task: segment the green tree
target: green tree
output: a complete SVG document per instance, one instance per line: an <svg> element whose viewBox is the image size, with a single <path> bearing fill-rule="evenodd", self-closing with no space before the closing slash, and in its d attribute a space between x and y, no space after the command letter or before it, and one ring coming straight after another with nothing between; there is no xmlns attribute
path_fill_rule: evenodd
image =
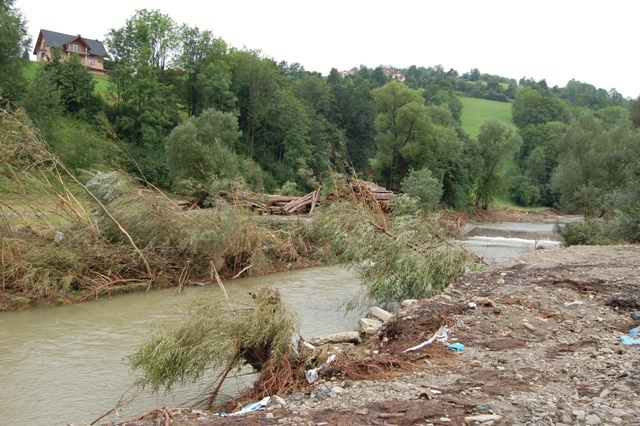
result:
<svg viewBox="0 0 640 426"><path fill-rule="evenodd" d="M414 156L427 137L428 117L424 101L420 93L396 81L392 81L383 87L373 90L372 94L378 109L378 114L375 122L377 133L376 139L378 146L376 161L377 172L389 189L397 190L409 167L409 156Z"/></svg>
<svg viewBox="0 0 640 426"><path fill-rule="evenodd" d="M0 97L5 97L13 100L17 100L26 88L26 81L23 71L23 67L26 62L21 57L24 51L29 48L31 41L27 35L26 22L20 11L14 7L14 0L0 0Z"/></svg>
<svg viewBox="0 0 640 426"><path fill-rule="evenodd" d="M60 92L62 105L67 112L76 113L87 110L87 116L93 116L99 108L99 100L95 92L95 87L96 83L88 68L82 65L77 54L71 54L67 60L63 60L61 52L53 47L52 52L53 57L51 61L46 63L44 67L45 71L50 74L52 80Z"/></svg>
<svg viewBox="0 0 640 426"><path fill-rule="evenodd" d="M625 188L630 180L625 171L638 159L629 156L638 140L637 135L628 121L621 121L608 130L591 112L584 112L570 124L559 145L560 153L557 167L553 173L552 185L560 194L562 206L568 210L590 216L600 216L609 209L606 205L605 199L612 191Z"/></svg>
<svg viewBox="0 0 640 426"><path fill-rule="evenodd" d="M630 115L631 122L632 122L635 128L640 128L640 95L632 104Z"/></svg>
<svg viewBox="0 0 640 426"><path fill-rule="evenodd" d="M210 109L204 111L202 115L190 118L174 128L168 137L165 146L167 162L173 183L177 183L183 180L192 179L203 184L214 175L227 178L234 178L239 172L239 160L232 150L235 142L242 134L238 130L237 118L232 114Z"/></svg>
<svg viewBox="0 0 640 426"><path fill-rule="evenodd" d="M328 99L331 103L327 115L329 120L345 133L346 141L346 147L350 164L360 173L364 173L369 164L369 160L375 156L376 149L375 134L375 119L377 112L376 106L371 94L371 84L365 81L357 86L353 78L342 78L338 76L336 71L335 75L331 74L327 80L332 96Z"/></svg>
<svg viewBox="0 0 640 426"><path fill-rule="evenodd" d="M528 87L518 89L515 100L512 106L512 116L515 123L520 129L530 124L538 125L552 121L566 121L566 115L565 106L562 100L554 97L550 91L538 90Z"/></svg>
<svg viewBox="0 0 640 426"><path fill-rule="evenodd" d="M34 123L48 142L51 143L54 133L53 128L53 124L58 117L63 114L62 98L61 93L51 77L51 74L41 67L36 73L33 81L29 86L24 96L20 99L19 103L27 112L29 116Z"/></svg>
<svg viewBox="0 0 640 426"><path fill-rule="evenodd" d="M440 201L443 192L442 181L434 177L429 168L425 168L418 170L410 170L401 183L401 188L404 193L419 200L421 207L426 211L433 210Z"/></svg>
<svg viewBox="0 0 640 426"><path fill-rule="evenodd" d="M479 155L482 160L482 169L476 181L474 201L474 205L487 209L490 204L495 197L505 192L506 188L506 181L504 175L504 166L507 161L512 158L515 153L520 146L521 140L517 133L496 119L490 119L481 126L477 139L479 151Z"/></svg>
<svg viewBox="0 0 640 426"><path fill-rule="evenodd" d="M181 91L181 97L185 100L188 116L196 115L208 108L214 108L229 112L235 105L235 97L230 90L231 78L231 72L226 59L227 51L227 45L221 38L215 38L210 31L201 31L196 27L190 27L184 24L179 31L180 46L174 61L176 66L185 73L183 80L183 87Z"/></svg>
<svg viewBox="0 0 640 426"><path fill-rule="evenodd" d="M106 40L112 60L116 63L127 63L135 70L145 67L154 67L162 71L166 66L178 44L178 35L176 23L167 15L162 13L158 10L141 9L136 11L134 15L126 21L125 26L119 29L111 29L107 35Z"/></svg>

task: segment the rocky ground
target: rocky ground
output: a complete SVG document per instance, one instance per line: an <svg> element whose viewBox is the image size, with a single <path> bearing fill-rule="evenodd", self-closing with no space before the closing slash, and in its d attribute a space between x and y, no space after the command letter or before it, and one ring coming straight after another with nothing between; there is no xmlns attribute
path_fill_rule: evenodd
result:
<svg viewBox="0 0 640 426"><path fill-rule="evenodd" d="M631 314L640 309L640 246L595 247L576 246L554 250L537 250L512 261L494 265L488 270L468 274L436 298L419 302L400 311L365 345L372 355L371 363L379 366L387 358L389 369L335 368L300 393L273 398L264 410L231 417L200 413L185 409L161 409L128 425L220 425L224 424L297 425L455 425L459 424L538 425L640 425L640 345L624 345L619 338L640 324ZM438 340L415 351L403 352L432 336L442 324L448 326L447 344L462 343L465 349L457 353ZM364 380L351 379L359 371Z"/></svg>

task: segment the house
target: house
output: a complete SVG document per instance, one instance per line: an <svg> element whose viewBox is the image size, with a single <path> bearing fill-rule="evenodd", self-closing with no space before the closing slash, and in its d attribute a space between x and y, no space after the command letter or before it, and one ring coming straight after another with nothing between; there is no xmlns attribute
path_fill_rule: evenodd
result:
<svg viewBox="0 0 640 426"><path fill-rule="evenodd" d="M107 53L103 43L97 40L85 38L79 35L74 36L47 30L40 30L33 53L37 57L36 61L46 61L51 60L51 46L59 46L63 55L63 60L67 60L72 53L77 53L82 64L88 68L93 73L100 75L105 75L106 71L103 65L103 58Z"/></svg>
<svg viewBox="0 0 640 426"><path fill-rule="evenodd" d="M391 76L392 79L396 79L401 82L404 82L406 79L402 72L398 71L395 71Z"/></svg>

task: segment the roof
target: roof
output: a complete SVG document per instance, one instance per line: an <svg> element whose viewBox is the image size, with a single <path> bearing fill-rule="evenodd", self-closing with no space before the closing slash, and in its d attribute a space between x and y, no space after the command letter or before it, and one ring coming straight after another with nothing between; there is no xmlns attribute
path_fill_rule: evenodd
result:
<svg viewBox="0 0 640 426"><path fill-rule="evenodd" d="M75 39L80 38L89 46L90 54L100 56L107 55L106 49L101 41L87 38L76 35L72 35L41 29L40 33L45 40L47 46L57 45L62 48L65 45Z"/></svg>

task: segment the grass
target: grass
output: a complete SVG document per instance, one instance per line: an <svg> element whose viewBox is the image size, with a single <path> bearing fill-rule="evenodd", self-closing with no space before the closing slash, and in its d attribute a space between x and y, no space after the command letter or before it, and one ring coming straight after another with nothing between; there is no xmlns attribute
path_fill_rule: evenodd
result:
<svg viewBox="0 0 640 426"><path fill-rule="evenodd" d="M108 76L94 75L94 79L96 83L96 93L104 97L107 96L113 84L108 80ZM29 82L32 82L35 76L37 71L45 62L35 61L29 60L24 68L24 73L27 78Z"/></svg>
<svg viewBox="0 0 640 426"><path fill-rule="evenodd" d="M511 103L494 101L474 98L461 97L463 108L461 118L463 129L473 138L477 137L480 127L490 118L495 118L507 125L515 129L515 125L512 119L511 110Z"/></svg>

